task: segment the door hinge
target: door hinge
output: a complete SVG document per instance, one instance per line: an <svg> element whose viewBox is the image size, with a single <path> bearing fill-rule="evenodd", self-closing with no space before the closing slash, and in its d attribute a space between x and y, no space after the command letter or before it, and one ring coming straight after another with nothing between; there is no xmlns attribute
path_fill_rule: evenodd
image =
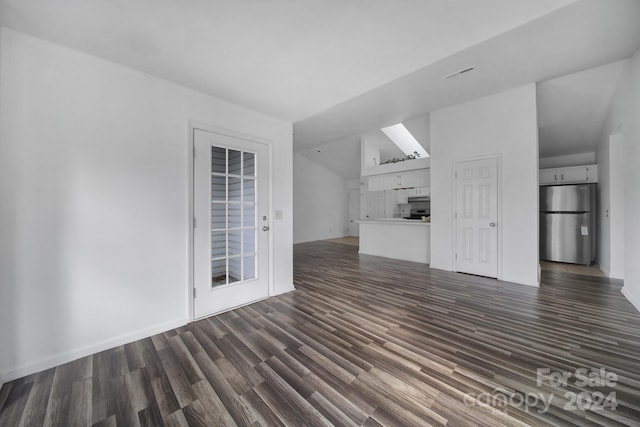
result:
<svg viewBox="0 0 640 427"><path fill-rule="evenodd" d="M193 298L196 298L196 288L193 288Z"/></svg>
<svg viewBox="0 0 640 427"><path fill-rule="evenodd" d="M459 177L458 176L457 172L454 173L455 178Z"/></svg>
<svg viewBox="0 0 640 427"><path fill-rule="evenodd" d="M197 224L196 226L197 222L195 216L193 219L193 228L196 228Z"/></svg>
<svg viewBox="0 0 640 427"><path fill-rule="evenodd" d="M457 257L457 253L455 253L455 258L457 261L458 255Z"/></svg>

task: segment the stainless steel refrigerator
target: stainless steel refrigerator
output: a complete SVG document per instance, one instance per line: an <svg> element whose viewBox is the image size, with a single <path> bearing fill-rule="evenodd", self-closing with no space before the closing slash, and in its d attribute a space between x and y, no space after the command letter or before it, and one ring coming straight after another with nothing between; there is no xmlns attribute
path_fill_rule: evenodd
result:
<svg viewBox="0 0 640 427"><path fill-rule="evenodd" d="M596 252L596 184L581 184L577 185L540 186L540 259L544 260L580 264L589 265L595 262Z"/></svg>

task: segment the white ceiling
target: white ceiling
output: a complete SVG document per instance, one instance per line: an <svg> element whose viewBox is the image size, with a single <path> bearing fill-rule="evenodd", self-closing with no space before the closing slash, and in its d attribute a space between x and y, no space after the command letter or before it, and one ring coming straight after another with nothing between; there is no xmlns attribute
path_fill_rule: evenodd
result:
<svg viewBox="0 0 640 427"><path fill-rule="evenodd" d="M623 66L623 62L617 62L539 83L537 87L539 142L540 154L542 158L590 152L595 151Z"/></svg>
<svg viewBox="0 0 640 427"><path fill-rule="evenodd" d="M353 163L359 164L359 135L448 106L540 80L541 153L546 156L588 151L593 145L594 130L604 119L603 107L612 90L608 84L615 74L613 68L573 78L553 79L628 57L640 47L640 0L366 0L274 0L264 1L200 0L0 0L0 24L137 69L294 123L294 148L347 178L354 174ZM445 81L441 76L473 64L477 70ZM560 91L588 90L574 100L559 96ZM590 124L588 132L583 125L587 119Z"/></svg>
<svg viewBox="0 0 640 427"><path fill-rule="evenodd" d="M320 0L280 0L258 1L208 0L0 0L0 24L56 42L193 88L264 113L293 122L313 116L341 103L571 3L576 0L450 0L446 1L404 0Z"/></svg>

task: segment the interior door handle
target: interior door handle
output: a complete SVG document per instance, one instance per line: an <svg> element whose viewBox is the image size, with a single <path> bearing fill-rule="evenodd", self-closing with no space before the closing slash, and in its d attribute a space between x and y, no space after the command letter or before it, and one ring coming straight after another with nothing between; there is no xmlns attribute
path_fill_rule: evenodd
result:
<svg viewBox="0 0 640 427"><path fill-rule="evenodd" d="M492 222L488 225L493 228L494 227L496 227L496 223L494 222Z"/></svg>

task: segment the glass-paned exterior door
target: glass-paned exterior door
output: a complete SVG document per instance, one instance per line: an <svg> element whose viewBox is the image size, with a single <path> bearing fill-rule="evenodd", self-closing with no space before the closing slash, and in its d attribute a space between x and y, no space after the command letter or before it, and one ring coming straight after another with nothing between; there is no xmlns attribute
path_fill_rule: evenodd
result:
<svg viewBox="0 0 640 427"><path fill-rule="evenodd" d="M263 144L204 131L196 130L194 134L194 212L197 226L194 230L194 253L195 311L196 317L221 311L264 297L268 292L268 217L267 213L268 197L268 147ZM208 219L207 227L197 225L204 218ZM205 270L208 278L205 285ZM204 235L205 227L209 233Z"/></svg>
<svg viewBox="0 0 640 427"><path fill-rule="evenodd" d="M256 196L255 153L247 151L211 146L211 161L212 165L211 182L212 193L211 221L212 287L248 280L255 279L257 218L256 213Z"/></svg>

